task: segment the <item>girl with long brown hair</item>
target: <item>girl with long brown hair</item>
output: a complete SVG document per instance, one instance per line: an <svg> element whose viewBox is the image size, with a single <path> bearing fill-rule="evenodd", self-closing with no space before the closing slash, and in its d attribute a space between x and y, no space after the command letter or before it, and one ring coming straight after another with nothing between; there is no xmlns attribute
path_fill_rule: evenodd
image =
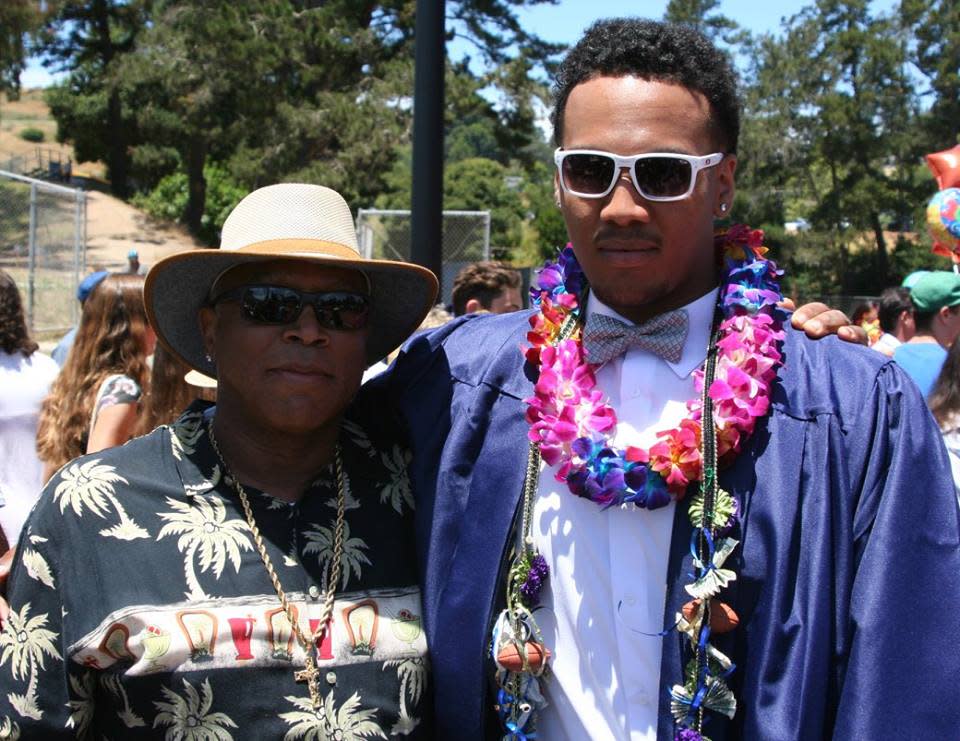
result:
<svg viewBox="0 0 960 741"><path fill-rule="evenodd" d="M145 435L158 426L173 423L195 399L200 398L211 401L216 399L216 380L197 374L211 383L207 386L192 385L185 378L192 369L161 344L157 344L154 352L149 387L144 394L142 401L142 407L136 429L135 435Z"/></svg>
<svg viewBox="0 0 960 741"><path fill-rule="evenodd" d="M64 366L42 408L37 444L38 453L46 465L46 479L62 465L80 455L121 444L132 436L137 420L141 390L150 378L146 359L155 346L155 337L146 317L143 295L144 277L130 274L113 274L103 280L85 302L75 342Z"/></svg>

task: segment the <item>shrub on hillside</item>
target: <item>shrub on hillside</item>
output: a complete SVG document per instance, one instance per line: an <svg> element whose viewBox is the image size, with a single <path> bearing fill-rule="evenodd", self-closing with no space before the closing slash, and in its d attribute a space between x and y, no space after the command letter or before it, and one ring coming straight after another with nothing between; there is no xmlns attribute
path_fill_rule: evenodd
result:
<svg viewBox="0 0 960 741"><path fill-rule="evenodd" d="M33 127L23 128L19 133L19 136L24 140L37 143L43 142L45 139L45 133L40 129Z"/></svg>
<svg viewBox="0 0 960 741"><path fill-rule="evenodd" d="M226 171L214 165L209 165L204 170L206 185L206 197L201 232L198 237L211 244L218 243L220 229L232 209L246 194L247 190L232 180ZM182 222L188 199L188 181L186 173L176 172L161 179L155 188L147 194L137 194L132 200L133 204L155 218L170 221Z"/></svg>

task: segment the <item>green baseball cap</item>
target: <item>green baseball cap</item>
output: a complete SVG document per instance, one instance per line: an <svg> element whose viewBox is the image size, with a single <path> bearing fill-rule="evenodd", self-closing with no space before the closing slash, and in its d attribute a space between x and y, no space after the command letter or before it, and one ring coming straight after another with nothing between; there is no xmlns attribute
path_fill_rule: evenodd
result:
<svg viewBox="0 0 960 741"><path fill-rule="evenodd" d="M919 270L911 273L906 276L901 283L901 287L909 289L912 289L913 285L924 275L925 275L930 271L924 270Z"/></svg>
<svg viewBox="0 0 960 741"><path fill-rule="evenodd" d="M911 297L918 312L923 313L932 313L944 307L949 307L960 305L960 275L951 272L941 271L931 271L919 277L911 289Z"/></svg>

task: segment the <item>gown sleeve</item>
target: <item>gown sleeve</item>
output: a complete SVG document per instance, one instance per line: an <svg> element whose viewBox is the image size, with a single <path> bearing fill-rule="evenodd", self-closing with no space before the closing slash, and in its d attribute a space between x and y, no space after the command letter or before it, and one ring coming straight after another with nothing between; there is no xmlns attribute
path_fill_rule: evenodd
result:
<svg viewBox="0 0 960 741"><path fill-rule="evenodd" d="M847 662L841 666L841 683L833 734L834 739L873 738L955 738L960 727L960 654L955 645L960 632L960 511L942 438L915 385L893 364L883 367L877 377L877 390L850 432L850 453L864 464L850 469L851 491L860 493L851 520L855 567L850 595Z"/></svg>

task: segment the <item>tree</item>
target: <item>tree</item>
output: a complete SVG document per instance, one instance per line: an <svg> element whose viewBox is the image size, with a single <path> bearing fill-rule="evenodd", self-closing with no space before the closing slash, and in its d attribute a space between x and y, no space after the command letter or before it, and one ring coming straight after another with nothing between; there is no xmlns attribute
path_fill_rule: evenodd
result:
<svg viewBox="0 0 960 741"><path fill-rule="evenodd" d="M40 13L36 4L30 0L5 0L0 6L0 93L5 93L12 98L17 98L20 88L20 76L23 71L26 53L25 38L37 28L40 22Z"/></svg>
<svg viewBox="0 0 960 741"><path fill-rule="evenodd" d="M555 199L552 169L541 162L534 170L525 189L525 195L529 211L532 217L530 224L533 231L534 249L528 249L528 262L555 259L560 250L569 241L563 216Z"/></svg>
<svg viewBox="0 0 960 741"><path fill-rule="evenodd" d="M150 15L151 0L60 0L44 25L38 48L47 66L71 72L66 81L48 92L47 101L58 124L58 141L75 141L77 158L81 161L105 159L112 192L125 198L130 192L130 147L136 140L131 111L123 106L115 68L117 59L135 49L136 39L146 26Z"/></svg>
<svg viewBox="0 0 960 741"><path fill-rule="evenodd" d="M244 127L258 125L273 112L275 86L270 78L281 50L267 30L276 4L263 1L245 3L242 9L227 0L210 0L202 3L170 1L156 3L154 23L143 33L137 48L119 63L118 76L125 98L141 102L136 109L137 126L145 139L175 149L188 180L188 197L182 221L196 234L201 234L206 203L206 180L203 172L211 155L227 156L241 139Z"/></svg>
<svg viewBox="0 0 960 741"><path fill-rule="evenodd" d="M870 14L868 0L820 0L789 20L783 40L765 36L756 43L757 63L746 101L744 190L737 202L749 201L751 211L779 224L790 209L802 209L810 219L818 230L831 232L838 252L838 277L843 288L876 289L889 283L890 266L884 226L888 221L903 221L918 197L916 171L918 157L915 127L919 110L906 69L907 43L890 16ZM872 236L876 267L868 286L852 286L846 266L851 235L865 230Z"/></svg>
<svg viewBox="0 0 960 741"><path fill-rule="evenodd" d="M960 6L953 0L903 0L900 5L902 30L914 39L911 59L930 85L922 94L932 99L928 112L921 118L928 136L926 150L933 151L948 147L960 140L960 31Z"/></svg>
<svg viewBox="0 0 960 741"><path fill-rule="evenodd" d="M210 163L226 171L230 179L247 188L288 179L308 180L337 188L353 203L370 202L383 191L394 160L410 140L415 0L252 0L240 4L219 0L63 0L45 40L47 58L72 72L66 82L49 94L62 138L74 139L79 158L106 157L115 192L125 192L129 174L147 190L178 170L188 177L188 199L182 218L196 234L203 228L206 205L205 171ZM558 48L519 27L516 9L553 0L447 0L448 34L471 39L489 71L476 77L464 66L456 77L465 87L461 102L470 115L453 119L462 129L453 140L458 160L491 153L493 140L504 165L516 157L529 168L540 154L534 111L543 86L533 79L539 70L548 69ZM476 92L489 84L502 91L497 107Z"/></svg>
<svg viewBox="0 0 960 741"><path fill-rule="evenodd" d="M724 15L715 12L720 5L720 0L670 0L664 14L664 20L670 22L691 25L712 40L721 41L733 46L747 43L750 37L749 33L740 27L735 21Z"/></svg>
<svg viewBox="0 0 960 741"><path fill-rule="evenodd" d="M448 163L444 175L444 210L491 211L491 247L499 259L507 259L523 239L522 225L527 211L521 189L510 184L523 180L520 168L510 168L494 160L472 157ZM408 154L397 162L387 181L394 187L376 199L376 207L387 209L409 209L411 202L411 180L410 173L411 159Z"/></svg>

